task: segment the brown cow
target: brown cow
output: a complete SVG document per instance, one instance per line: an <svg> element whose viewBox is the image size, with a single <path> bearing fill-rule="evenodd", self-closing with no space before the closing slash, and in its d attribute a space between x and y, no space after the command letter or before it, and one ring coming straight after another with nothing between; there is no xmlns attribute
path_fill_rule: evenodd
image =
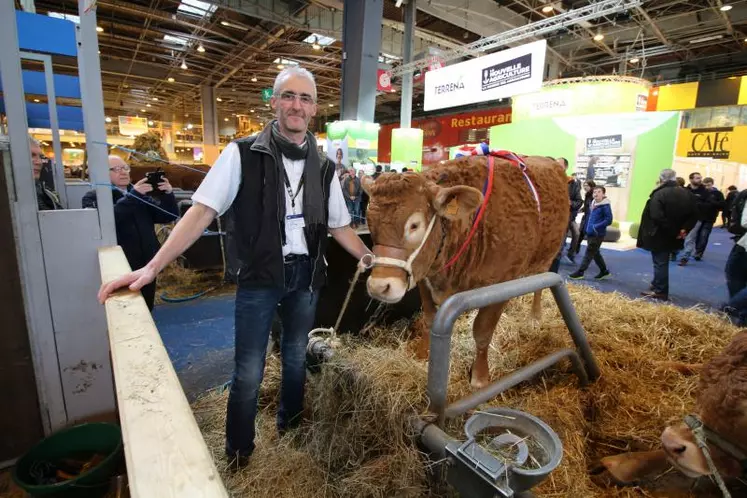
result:
<svg viewBox="0 0 747 498"><path fill-rule="evenodd" d="M722 439L733 445L747 457L747 332L738 333L726 348L702 367L695 410L702 423ZM688 477L698 477L712 474L702 450L697 445L692 431L685 423L665 428L661 438L662 448L654 451L622 454L602 459L601 465L618 483L630 483L659 470L670 463ZM708 448L718 472L725 478L743 476L747 462L732 455L709 439Z"/></svg>
<svg viewBox="0 0 747 498"><path fill-rule="evenodd" d="M373 298L386 302L398 302L417 282L423 306L426 329L430 328L437 306L456 293L547 271L558 251L568 223L569 207L565 174L558 162L542 157L525 157L529 178L539 194L539 210L534 196L519 167L510 161L496 157L492 192L485 215L467 249L454 265L442 272L448 260L455 255L468 236L475 212L483 200L482 190L488 175L488 160L484 155L460 158L434 166L424 174L411 173L382 175L376 180L364 179L364 188L370 197L367 214L368 224L373 241L376 263L367 282L368 292ZM471 384L477 389L489 383L487 353L496 325L507 302L480 309L474 322L473 333L476 344L476 356L472 368ZM394 260L405 261L423 244L415 256L411 272L389 264ZM428 350L428 333L421 338L421 352ZM429 225L433 229L426 238Z"/></svg>

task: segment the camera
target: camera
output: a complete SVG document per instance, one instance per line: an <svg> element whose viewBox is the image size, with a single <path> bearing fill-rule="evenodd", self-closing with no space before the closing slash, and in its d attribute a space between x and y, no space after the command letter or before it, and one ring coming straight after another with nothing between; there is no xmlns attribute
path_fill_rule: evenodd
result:
<svg viewBox="0 0 747 498"><path fill-rule="evenodd" d="M150 184L154 188L150 195L159 195L163 192L159 190L159 183L163 182L166 176L164 171L160 169L146 173L146 183Z"/></svg>

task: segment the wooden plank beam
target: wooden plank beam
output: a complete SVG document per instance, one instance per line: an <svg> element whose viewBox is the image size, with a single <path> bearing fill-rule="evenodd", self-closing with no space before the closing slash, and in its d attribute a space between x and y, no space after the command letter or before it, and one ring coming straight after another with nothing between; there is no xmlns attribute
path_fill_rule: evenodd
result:
<svg viewBox="0 0 747 498"><path fill-rule="evenodd" d="M130 492L132 498L204 497L227 498L227 493L191 410L146 304L140 293L124 289L114 294L105 303L118 408L122 429ZM99 248L99 260L102 282L109 282L131 270L120 246Z"/></svg>

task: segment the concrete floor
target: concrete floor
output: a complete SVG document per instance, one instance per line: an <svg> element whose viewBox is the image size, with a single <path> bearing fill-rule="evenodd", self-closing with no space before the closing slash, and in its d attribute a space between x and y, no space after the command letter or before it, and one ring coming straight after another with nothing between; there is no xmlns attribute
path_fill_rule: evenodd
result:
<svg viewBox="0 0 747 498"><path fill-rule="evenodd" d="M209 389L227 382L230 378L233 365L233 331L234 315L233 294L228 287L223 294L203 298L185 303L160 305L155 308L153 316L188 397L192 398ZM707 310L715 308L727 298L723 269L729 252L733 244L726 230L715 228L703 260L699 262L692 261L687 267L680 267L672 262L670 270L670 298L674 304L684 307L700 306ZM652 276L651 254L640 249L622 250L618 247L606 250L603 245L602 253L613 275L611 279L599 282L590 279L598 271L593 263L587 274L588 280L578 282L605 292L617 291L633 298L638 298L641 291L647 290ZM561 267L561 274L566 275L576 268L564 263Z"/></svg>

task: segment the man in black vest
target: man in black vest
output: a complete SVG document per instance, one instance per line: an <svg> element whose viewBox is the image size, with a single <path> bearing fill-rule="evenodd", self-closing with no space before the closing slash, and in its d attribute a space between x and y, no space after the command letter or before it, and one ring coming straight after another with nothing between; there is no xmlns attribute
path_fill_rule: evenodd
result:
<svg viewBox="0 0 747 498"><path fill-rule="evenodd" d="M325 252L329 233L358 261L370 251L350 227L350 219L333 161L319 156L315 138L308 130L308 123L316 113L316 87L313 76L305 69L291 66L276 77L271 103L277 117L259 135L240 139L228 145L212 167L193 197L194 204L176 226L161 249L145 267L103 286L98 295L102 304L114 290L128 285L134 291L153 281L159 271L185 251L202 233L216 216L227 212L232 222L227 233L237 251L237 285L235 320L235 369L228 402L226 428L226 453L232 465L245 466L254 449L257 398L264 371L266 349L274 316L278 307L283 329L281 342L282 380L277 425L280 434L299 423L303 407L305 376L305 351L309 332L313 327L319 291L326 279Z"/></svg>

